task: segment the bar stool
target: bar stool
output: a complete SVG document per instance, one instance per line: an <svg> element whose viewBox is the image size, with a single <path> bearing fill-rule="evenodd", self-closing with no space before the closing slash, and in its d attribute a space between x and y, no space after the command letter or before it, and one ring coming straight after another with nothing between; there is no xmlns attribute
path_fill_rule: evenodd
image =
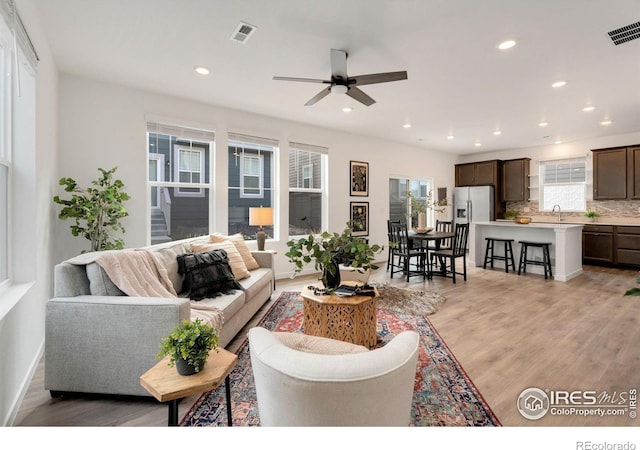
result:
<svg viewBox="0 0 640 450"><path fill-rule="evenodd" d="M526 268L527 264L540 265L544 267L544 275L545 279L553 277L551 263L549 248L552 243L546 242L520 241L518 242L521 244L518 274L519 276L522 272L526 272ZM543 255L543 261L539 261L528 259L528 251L529 247L541 248Z"/></svg>
<svg viewBox="0 0 640 450"><path fill-rule="evenodd" d="M513 254L512 243L515 239L500 238L486 237L486 245L483 268L486 269L488 261L492 270L494 267L494 260L500 260L505 261L505 272L508 273L510 264L515 273L515 264ZM494 254L494 248L495 242L502 242L504 246L504 256Z"/></svg>

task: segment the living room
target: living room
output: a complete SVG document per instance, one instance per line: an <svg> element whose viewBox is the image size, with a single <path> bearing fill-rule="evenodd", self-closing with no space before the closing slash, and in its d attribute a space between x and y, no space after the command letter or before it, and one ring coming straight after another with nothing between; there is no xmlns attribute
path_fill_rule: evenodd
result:
<svg viewBox="0 0 640 450"><path fill-rule="evenodd" d="M39 59L35 76L20 72L20 82L34 85L32 139L26 140L33 153L14 151L13 170L10 267L13 284L0 298L0 356L0 415L3 425L12 425L43 354L45 303L53 294L53 266L86 250L86 242L69 234L69 224L57 218L58 209L51 199L62 192L57 179L71 176L86 186L97 174L97 169L116 167L132 198L126 205L131 214L124 220L126 246L141 247L150 243L147 141L147 121L162 119L174 125L215 131L215 149L227 149L229 134L237 133L276 140L284 156L291 141L328 147L326 229L339 231L349 219L350 202L348 172L350 161L366 161L369 165L369 201L371 222L368 238L373 242L384 244L387 240L385 223L389 210L389 179L395 176L431 179L433 187L446 187L450 195L454 187L454 164L495 158L506 159L526 157L538 160L588 155L592 149L634 145L640 142L637 83L628 93L629 103L617 111L612 126L605 133L595 120L593 134L572 136L559 145L541 137L537 124L533 124L535 140L515 139L510 147L495 143L496 136L488 131L484 147L474 147L475 133L460 151L446 151L448 129L441 130L444 142L440 148L420 142L418 129L427 125L413 123L411 139L402 136L402 125L408 120L393 93L414 78L409 57L396 55L391 44L377 42L381 53L391 54L385 67L364 67L364 72L408 69L410 79L364 89L379 103L368 108L390 109L397 118L399 133L390 132L387 139L357 131L366 109L353 101L354 112L342 113L338 120L352 126L354 131L333 127L325 109L317 121L284 118L249 104L228 102L238 90L249 89L258 100L273 90L288 105L299 105L301 118L314 113L302 105L321 88L271 80L271 76L320 76L329 69L330 45L348 45L349 30L337 39L325 36L317 46L332 42L316 56L318 67L272 65L269 69L270 77L259 86L228 86L218 103L205 94L217 81L193 75L190 85L181 95L168 88L162 91L164 72L175 70L177 56L168 55L165 62L173 67L160 67L158 59L145 59L147 49L141 42L131 41L116 28L92 43L104 46L92 48L88 37L93 24L81 19L95 7L109 26L121 21L123 29L134 29L145 19L158 24L158 33L142 36L152 43L171 28L173 15L162 12L169 2L139 2L149 8L143 17L122 1L112 9L86 2L17 0L16 5ZM202 47L231 46L237 57L228 59L231 71L217 60L212 72L223 71L231 78L235 70L252 70L242 55L252 45L260 46L260 34L268 35L271 26L283 26L276 15L263 25L251 2L237 2L241 5L208 6L225 9L234 20L256 24L256 35L245 45L229 42L232 29L219 29L225 40ZM287 251L288 189L276 189L274 193L276 236L267 240L267 248L276 252L275 264L276 279L285 281L292 269L284 255ZM210 230L227 233L227 152L215 152ZM96 70L92 75L60 69L74 64L57 56L58 46L72 41L75 59L95 52L113 68ZM637 21L637 1L616 1L608 5L623 22L603 25L605 31ZM295 15L297 27L306 28L311 35L335 28L303 17L307 15L300 6ZM626 53L632 75L637 81L637 40L615 49ZM60 7L58 27L65 16L69 35L54 27L58 34L52 37L47 12ZM145 66L145 77L129 81L122 78L124 64ZM128 45L136 47L137 58L124 61L115 57ZM304 43L282 48L282 52L295 61ZM330 96L317 105L327 109L343 105ZM598 16L600 6L589 5L593 10L578 7L585 17ZM349 67L359 71L356 47L349 58ZM553 8L550 1L538 9L539 17ZM201 61L192 61L178 71L189 71ZM277 171L286 174L286 158L282 158ZM392 2L384 2L385 10L399 7ZM603 84L616 84L617 79L604 78ZM568 74L570 86L580 75ZM262 53L274 52L270 48L258 47ZM278 2L283 19L285 2ZM23 87L21 95L29 96L28 86ZM637 213L638 202L629 202ZM578 2L564 2L567 9ZM375 32L367 32L374 43ZM532 69L523 62L522 71ZM549 71L552 77L561 67ZM70 26L78 20L80 28ZM504 128L503 139L510 133ZM500 98L500 105L510 99Z"/></svg>

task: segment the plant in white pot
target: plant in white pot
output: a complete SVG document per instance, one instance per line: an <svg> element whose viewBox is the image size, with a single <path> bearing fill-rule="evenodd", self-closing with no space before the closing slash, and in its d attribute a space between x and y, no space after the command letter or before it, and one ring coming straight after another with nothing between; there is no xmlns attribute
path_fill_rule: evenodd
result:
<svg viewBox="0 0 640 450"><path fill-rule="evenodd" d="M208 359L210 351L218 348L219 337L215 328L198 318L193 321L185 321L161 340L160 349L156 357L158 360L169 355L169 366L173 367L175 365L178 372L182 375L191 375L201 371Z"/></svg>
<svg viewBox="0 0 640 450"><path fill-rule="evenodd" d="M377 244L370 245L367 241L352 234L352 230L348 225L341 234L324 232L318 236L312 235L296 240L290 240L287 244L289 251L285 254L294 265L293 277L303 270L304 266L312 262L314 263L314 268L322 273L322 281L326 289L332 290L338 287L340 283L339 265L343 264L354 268L360 272L377 269L378 265L374 265L375 255L384 248Z"/></svg>

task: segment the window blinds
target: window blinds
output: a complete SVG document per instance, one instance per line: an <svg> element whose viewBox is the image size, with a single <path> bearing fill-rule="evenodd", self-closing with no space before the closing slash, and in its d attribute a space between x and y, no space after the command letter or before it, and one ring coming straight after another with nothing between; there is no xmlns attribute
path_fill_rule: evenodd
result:
<svg viewBox="0 0 640 450"><path fill-rule="evenodd" d="M215 140L215 132L208 130L204 130L160 123L154 122L147 122L147 132L172 136L182 139L195 141L198 142L210 142Z"/></svg>
<svg viewBox="0 0 640 450"><path fill-rule="evenodd" d="M318 153L323 154L328 154L328 149L329 148L320 146L295 142L289 142L289 147L294 149L301 150Z"/></svg>
<svg viewBox="0 0 640 450"><path fill-rule="evenodd" d="M540 161L540 165L544 184L560 184L583 183L586 181L586 158L573 158L571 159L545 161Z"/></svg>
<svg viewBox="0 0 640 450"><path fill-rule="evenodd" d="M279 141L274 139L260 137L254 136L235 133L228 133L228 141L235 141L250 144L266 146L273 147L279 147Z"/></svg>
<svg viewBox="0 0 640 450"><path fill-rule="evenodd" d="M14 0L0 0L0 13L13 37L15 46L19 46L31 67L35 70L39 59L38 55L17 10Z"/></svg>

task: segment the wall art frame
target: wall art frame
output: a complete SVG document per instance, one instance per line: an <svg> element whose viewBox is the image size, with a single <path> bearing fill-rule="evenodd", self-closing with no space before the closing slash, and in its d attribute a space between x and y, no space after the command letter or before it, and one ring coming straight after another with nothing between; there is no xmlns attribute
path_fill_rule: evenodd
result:
<svg viewBox="0 0 640 450"><path fill-rule="evenodd" d="M350 161L350 196L361 196L365 197L369 195L369 163L358 161Z"/></svg>
<svg viewBox="0 0 640 450"><path fill-rule="evenodd" d="M369 202L350 202L350 221L349 223L351 227L353 236L369 236Z"/></svg>

